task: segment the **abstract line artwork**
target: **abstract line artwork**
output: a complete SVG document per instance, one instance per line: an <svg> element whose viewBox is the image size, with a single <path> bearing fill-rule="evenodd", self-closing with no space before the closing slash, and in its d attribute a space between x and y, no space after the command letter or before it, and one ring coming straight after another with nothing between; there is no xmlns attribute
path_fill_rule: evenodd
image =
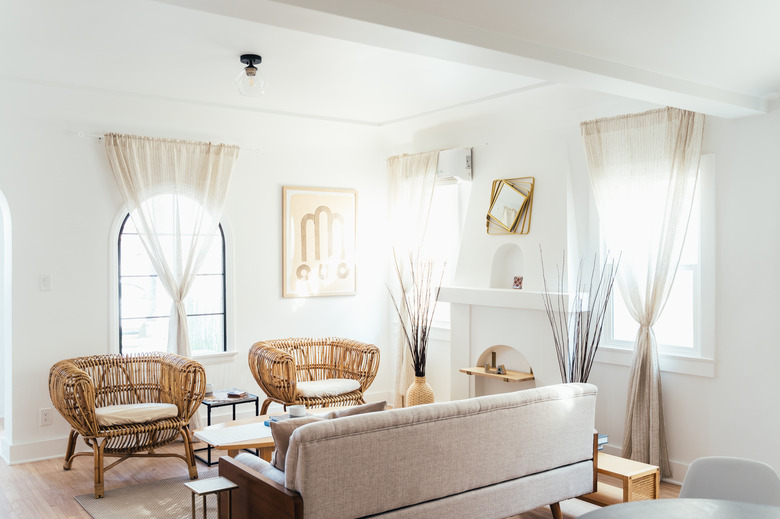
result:
<svg viewBox="0 0 780 519"><path fill-rule="evenodd" d="M301 297L351 295L356 294L355 249L357 191L351 190L283 186L283 297Z"/></svg>

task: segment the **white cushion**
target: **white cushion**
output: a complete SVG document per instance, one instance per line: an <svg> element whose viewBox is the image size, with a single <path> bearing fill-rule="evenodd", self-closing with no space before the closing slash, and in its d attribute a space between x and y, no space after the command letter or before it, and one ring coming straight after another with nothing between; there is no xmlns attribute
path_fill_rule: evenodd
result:
<svg viewBox="0 0 780 519"><path fill-rule="evenodd" d="M112 405L96 408L96 415L99 426L109 426L136 423L143 423L166 418L174 418L178 416L178 409L176 405L164 403L143 403L139 404Z"/></svg>
<svg viewBox="0 0 780 519"><path fill-rule="evenodd" d="M316 381L297 382L297 388L299 396L311 398L319 398L331 396L336 396L348 393L360 389L360 382L352 379L345 379L335 378Z"/></svg>

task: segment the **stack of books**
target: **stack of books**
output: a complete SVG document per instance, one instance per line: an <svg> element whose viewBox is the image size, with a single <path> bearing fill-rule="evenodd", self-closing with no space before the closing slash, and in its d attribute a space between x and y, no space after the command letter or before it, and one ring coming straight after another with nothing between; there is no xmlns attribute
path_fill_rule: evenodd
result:
<svg viewBox="0 0 780 519"><path fill-rule="evenodd" d="M598 441L597 439L598 450L603 450L603 446L608 443L608 435L606 434L598 433Z"/></svg>
<svg viewBox="0 0 780 519"><path fill-rule="evenodd" d="M248 395L247 391L241 390L234 388L227 391L227 396L230 398L244 398L248 396Z"/></svg>

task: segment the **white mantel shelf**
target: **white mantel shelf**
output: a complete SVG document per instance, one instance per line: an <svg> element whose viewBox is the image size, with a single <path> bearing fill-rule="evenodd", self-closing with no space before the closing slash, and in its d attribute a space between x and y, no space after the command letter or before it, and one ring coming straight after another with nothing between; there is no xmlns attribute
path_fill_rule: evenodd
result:
<svg viewBox="0 0 780 519"><path fill-rule="evenodd" d="M443 302L481 306L535 310L545 311L542 293L520 289L480 288L448 286L442 286L439 295L439 300Z"/></svg>

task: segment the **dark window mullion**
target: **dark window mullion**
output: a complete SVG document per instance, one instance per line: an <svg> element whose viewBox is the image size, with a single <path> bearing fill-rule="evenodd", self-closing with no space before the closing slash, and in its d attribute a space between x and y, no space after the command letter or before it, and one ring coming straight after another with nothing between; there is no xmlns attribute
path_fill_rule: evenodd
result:
<svg viewBox="0 0 780 519"><path fill-rule="evenodd" d="M156 274L150 274L122 275L122 239L126 236L139 236L138 232L124 232L125 227L129 219L129 213L125 218L120 228L117 244L118 248L118 291L119 331L119 337L120 353L122 353L123 346L122 341L122 322L126 320L147 320L166 319L170 316L162 316L124 317L122 314L122 281L130 279L154 279L160 277ZM224 231L220 223L218 228L220 237L222 272L197 273L196 277L207 277L222 276L222 312L213 312L205 313L187 314L187 317L197 317L222 316L223 327L222 346L222 351L226 351L227 347L226 297L226 278L225 269L226 269L225 240ZM173 234L166 234L166 236L173 236Z"/></svg>

